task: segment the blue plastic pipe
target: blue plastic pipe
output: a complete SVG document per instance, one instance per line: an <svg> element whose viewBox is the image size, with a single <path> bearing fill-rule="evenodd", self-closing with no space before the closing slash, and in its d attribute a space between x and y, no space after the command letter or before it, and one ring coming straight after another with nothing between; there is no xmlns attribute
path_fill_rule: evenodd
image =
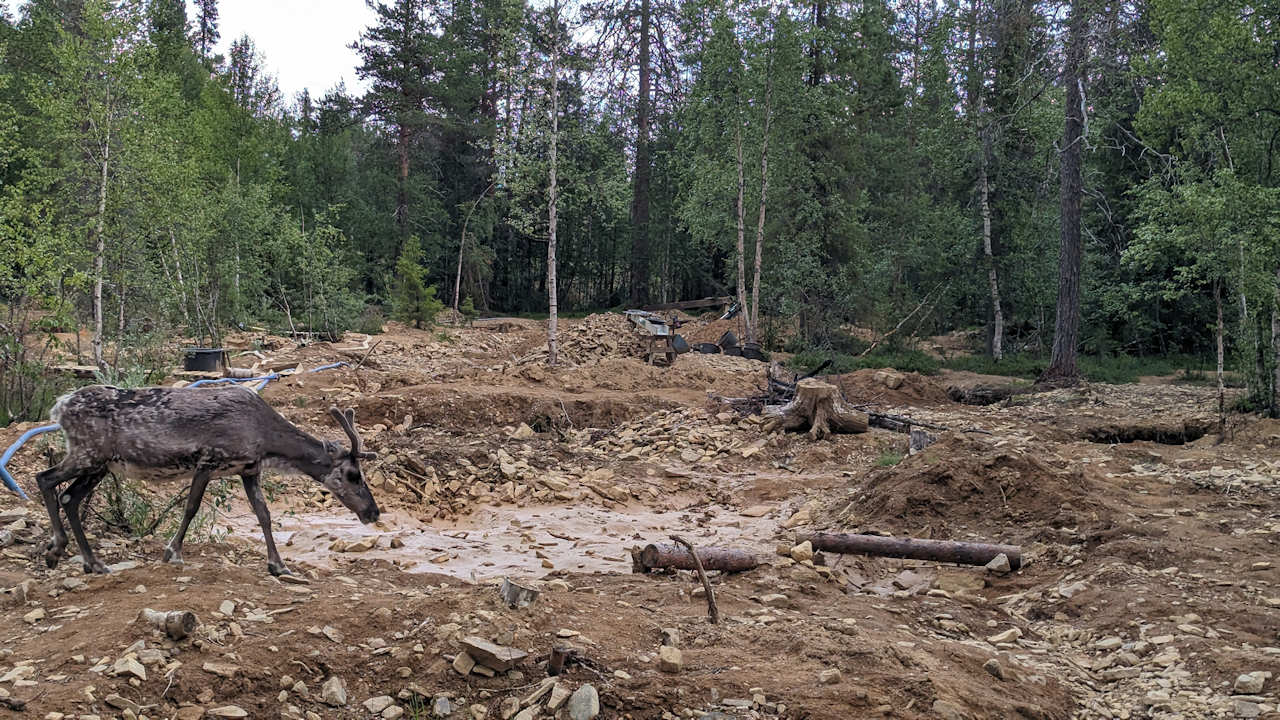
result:
<svg viewBox="0 0 1280 720"><path fill-rule="evenodd" d="M33 428L24 433L19 439L0 456L0 477L6 486L24 500L30 500L7 470L7 464L19 448L27 441L37 435L62 429L60 425L54 424Z"/></svg>
<svg viewBox="0 0 1280 720"><path fill-rule="evenodd" d="M7 470L7 464L13 456L28 440L37 435L62 429L60 425L55 424L30 429L26 432L0 456L0 478L6 487L25 500L29 498ZM282 378L280 374L274 372L263 376L252 378L224 378L199 380L186 386L192 388L207 385L227 383L258 383L252 388L256 392L261 392L270 381ZM305 371L312 373L348 365L344 360Z"/></svg>

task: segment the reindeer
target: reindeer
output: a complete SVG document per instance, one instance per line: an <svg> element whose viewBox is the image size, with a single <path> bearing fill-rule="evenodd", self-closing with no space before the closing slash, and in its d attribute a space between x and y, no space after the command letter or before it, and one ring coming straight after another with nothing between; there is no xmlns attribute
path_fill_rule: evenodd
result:
<svg viewBox="0 0 1280 720"><path fill-rule="evenodd" d="M251 506L264 532L271 575L289 574L273 541L270 515L259 484L261 471L273 468L307 475L321 484L366 524L378 520L380 511L365 482L359 460L375 458L375 453L365 452L354 426L354 410L328 410L350 440L350 449L314 438L291 424L254 392L238 386L203 389L150 388L126 389L94 384L60 397L49 414L65 433L69 452L60 464L36 475L51 521L51 535L44 558L48 567L55 568L69 543L59 515L62 507L81 551L84 573L108 573L106 566L94 557L81 525L80 505L109 471L145 482L192 479L181 524L163 551L164 562L182 564L182 542L212 477L238 474Z"/></svg>

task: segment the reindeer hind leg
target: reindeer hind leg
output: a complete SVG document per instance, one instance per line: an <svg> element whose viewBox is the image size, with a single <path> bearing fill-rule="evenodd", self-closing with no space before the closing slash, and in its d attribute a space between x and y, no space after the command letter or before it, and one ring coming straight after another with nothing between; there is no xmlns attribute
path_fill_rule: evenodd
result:
<svg viewBox="0 0 1280 720"><path fill-rule="evenodd" d="M80 476L63 494L63 505L73 534L81 551L84 573L107 574L109 571L105 565L95 557L83 529L81 518L81 504L93 491L105 475L105 471Z"/></svg>
<svg viewBox="0 0 1280 720"><path fill-rule="evenodd" d="M62 462L37 474L36 480L50 518L50 538L46 547L45 560L49 568L55 568L63 555L69 540L61 518L62 504L58 487L70 481L78 481L82 476L94 472L92 468L87 467L70 453Z"/></svg>

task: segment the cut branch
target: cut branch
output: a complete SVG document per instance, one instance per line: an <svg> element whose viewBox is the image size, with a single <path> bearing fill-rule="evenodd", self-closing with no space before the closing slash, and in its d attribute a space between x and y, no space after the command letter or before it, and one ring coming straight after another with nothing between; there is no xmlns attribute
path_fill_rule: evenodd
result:
<svg viewBox="0 0 1280 720"><path fill-rule="evenodd" d="M950 541L901 538L855 534L815 533L799 539L810 541L814 550L844 554L858 554L974 565L985 565L1001 554L1007 555L1011 570L1019 570L1022 566L1021 546Z"/></svg>

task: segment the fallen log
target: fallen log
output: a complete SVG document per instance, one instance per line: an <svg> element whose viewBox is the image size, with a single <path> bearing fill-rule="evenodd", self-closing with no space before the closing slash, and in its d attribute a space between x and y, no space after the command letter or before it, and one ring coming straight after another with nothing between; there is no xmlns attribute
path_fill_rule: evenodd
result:
<svg viewBox="0 0 1280 720"><path fill-rule="evenodd" d="M1021 546L951 541L901 538L856 534L814 533L800 538L800 543L808 539L814 550L844 554L859 554L983 566L1001 554L1007 555L1011 571L1022 568Z"/></svg>
<svg viewBox="0 0 1280 720"><path fill-rule="evenodd" d="M633 572L643 573L658 569L698 570L696 559L683 547L673 544L650 544L641 549L632 551L633 565ZM700 547L697 552L704 570L715 570L723 572L739 572L749 570L758 566L758 559L751 553L741 550L711 547Z"/></svg>
<svg viewBox="0 0 1280 720"><path fill-rule="evenodd" d="M869 416L845 403L836 386L811 378L797 382L795 398L784 405L765 406L763 413L767 423L763 428L767 433L776 430L808 430L810 437L816 440L824 438L833 433L862 433L868 430Z"/></svg>

